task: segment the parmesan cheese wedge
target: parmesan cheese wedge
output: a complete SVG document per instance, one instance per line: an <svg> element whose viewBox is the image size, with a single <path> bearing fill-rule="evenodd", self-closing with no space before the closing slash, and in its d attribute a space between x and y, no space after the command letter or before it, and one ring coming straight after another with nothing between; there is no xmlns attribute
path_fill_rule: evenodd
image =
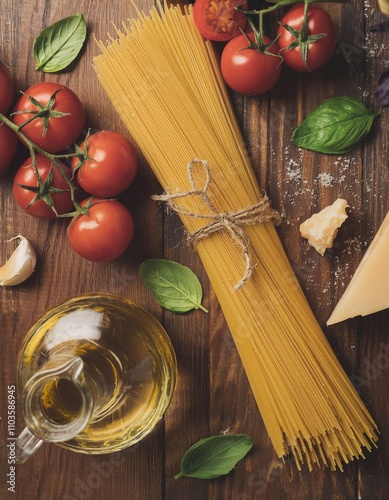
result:
<svg viewBox="0 0 389 500"><path fill-rule="evenodd" d="M380 9L384 14L389 15L389 0L378 0L378 4Z"/></svg>
<svg viewBox="0 0 389 500"><path fill-rule="evenodd" d="M362 259L356 271L344 293L327 322L327 326L358 316L364 316L385 309L389 307L389 213L388 213Z"/></svg>
<svg viewBox="0 0 389 500"><path fill-rule="evenodd" d="M346 213L347 201L343 199L339 198L331 205L326 207L318 213L314 214L308 219L300 225L300 230L301 236L307 239L309 244L315 248L323 256L327 248L331 248L334 240L337 235L339 228L344 221L348 217Z"/></svg>

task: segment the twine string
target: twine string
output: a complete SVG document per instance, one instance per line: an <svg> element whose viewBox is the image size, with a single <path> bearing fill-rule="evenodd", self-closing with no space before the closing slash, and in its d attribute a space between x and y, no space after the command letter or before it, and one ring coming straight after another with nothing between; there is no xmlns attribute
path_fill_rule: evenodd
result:
<svg viewBox="0 0 389 500"><path fill-rule="evenodd" d="M192 189L184 192L176 193L172 193L166 192L162 195L155 195L151 198L155 200L166 202L169 208L181 215L209 220L210 221L197 230L187 235L187 239L193 244L223 229L229 232L233 241L241 248L242 254L246 264L245 272L242 278L235 286L235 290L238 290L251 278L254 267L250 253L251 244L249 239L242 226L269 222L271 221L276 224L280 224L281 218L278 212L271 208L269 199L265 193L259 202L249 207L230 212L219 212L210 200L208 193L209 188L212 179L210 166L207 160L195 158L190 161L187 166L188 176ZM210 212L205 214L195 213L181 207L174 201L178 199L190 196L200 196ZM201 165L206 175L205 183L202 189L199 189L194 178L194 169L196 165Z"/></svg>

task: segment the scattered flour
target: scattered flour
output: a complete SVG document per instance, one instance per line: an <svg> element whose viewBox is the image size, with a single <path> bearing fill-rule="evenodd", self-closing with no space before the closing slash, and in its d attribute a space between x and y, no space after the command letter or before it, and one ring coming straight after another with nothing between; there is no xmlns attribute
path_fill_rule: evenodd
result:
<svg viewBox="0 0 389 500"><path fill-rule="evenodd" d="M369 30L370 25L375 24L375 20L377 16L375 16L376 10L375 6L376 2L373 2L373 7L369 0L364 0L364 16L367 20L367 31L365 37L365 42L362 46L362 49L366 51L367 58L384 57L386 54L386 45L377 41L377 37L375 33L371 33ZM380 15L379 9L377 13L379 17Z"/></svg>
<svg viewBox="0 0 389 500"><path fill-rule="evenodd" d="M303 154L301 148L298 149L298 158L290 158L289 153L289 148L285 147L284 157L286 172L285 184L288 189L284 194L292 196L300 196L304 195L308 192L312 193L315 191L307 187L309 180L304 178L303 167ZM324 172L320 172L313 181L314 185L329 188L334 187L335 184L342 185L350 175L356 177L358 173L356 172L357 160L352 157L337 157L333 164L337 173Z"/></svg>
<svg viewBox="0 0 389 500"><path fill-rule="evenodd" d="M327 173L323 172L325 173L319 173L316 180L318 181L321 186L326 187L333 187L333 183L335 179L331 174Z"/></svg>
<svg viewBox="0 0 389 500"><path fill-rule="evenodd" d="M302 176L302 168L301 161L297 160L290 159L287 165L287 175L290 181L301 182Z"/></svg>

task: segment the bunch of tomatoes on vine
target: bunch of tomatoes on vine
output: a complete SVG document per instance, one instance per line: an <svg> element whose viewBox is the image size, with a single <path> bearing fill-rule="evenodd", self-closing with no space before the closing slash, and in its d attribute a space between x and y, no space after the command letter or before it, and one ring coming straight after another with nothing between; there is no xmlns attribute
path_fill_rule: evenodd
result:
<svg viewBox="0 0 389 500"><path fill-rule="evenodd" d="M8 69L0 61L0 174L6 171L16 152L18 143L23 143L30 155L17 170L13 184L13 194L18 205L31 216L49 219L67 217L71 218L67 233L69 242L76 252L90 261L111 261L124 252L132 240L134 229L133 219L128 209L114 198L132 185L137 169L137 155L134 146L121 134L106 130L85 133L85 111L82 102L72 90L58 83L42 82L34 85L22 93L8 116L14 97L14 85ZM248 0L195 0L193 11L194 20L200 32L205 38L224 44L221 56L221 72L228 86L239 93L257 96L268 91L278 82L283 64L300 73L314 71L328 62L335 50L336 38L333 22L328 13L310 0L299 3L294 0L278 0L259 10L249 10ZM264 33L265 17L281 8L288 9L279 20L273 37ZM317 0L315 1L340 2L347 0Z"/></svg>
<svg viewBox="0 0 389 500"><path fill-rule="evenodd" d="M128 209L114 198L131 186L137 171L137 153L132 143L120 133L104 130L85 133L85 109L79 97L69 88L58 83L46 82L37 83L22 93L9 114L14 98L14 85L8 69L0 61L0 175L6 171L15 155L20 141L28 150L29 156L17 170L13 182L13 195L18 205L31 216L45 219L70 218L67 234L69 242L78 254L91 261L109 261L115 259L125 251L132 240L134 229L133 219Z"/></svg>
<svg viewBox="0 0 389 500"><path fill-rule="evenodd" d="M194 19L198 29L204 37L215 42L224 43L221 55L221 70L224 80L231 89L241 94L254 95L264 94L274 87L280 78L283 64L300 74L314 71L325 65L333 55L336 45L336 35L333 22L329 14L317 5L312 5L313 0L300 1L296 0L279 0L259 10L249 10L249 2L245 0L195 0L193 11ZM265 21L268 15L282 8L284 12L273 30L273 36L265 33ZM315 0L341 3L347 0Z"/></svg>

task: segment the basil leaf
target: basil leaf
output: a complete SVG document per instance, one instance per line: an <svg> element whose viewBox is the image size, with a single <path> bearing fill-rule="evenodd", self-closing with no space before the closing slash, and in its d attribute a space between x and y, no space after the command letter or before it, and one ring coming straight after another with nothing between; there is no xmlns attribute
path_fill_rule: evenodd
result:
<svg viewBox="0 0 389 500"><path fill-rule="evenodd" d="M34 41L33 47L33 51L37 64L36 69L48 73L52 73L60 71L70 65L79 53L86 39L87 29L85 20L81 12L77 14L60 20L43 30Z"/></svg>
<svg viewBox="0 0 389 500"><path fill-rule="evenodd" d="M341 154L349 152L357 146L366 136L370 130L374 119L380 113L374 113L368 110L364 104L358 100L350 97L336 97L328 99L310 113L305 119L294 131L292 137L292 141L299 147L322 153L335 154Z"/></svg>
<svg viewBox="0 0 389 500"><path fill-rule="evenodd" d="M389 106L389 69L386 69L380 76L378 80L376 95L378 103L381 107Z"/></svg>
<svg viewBox="0 0 389 500"><path fill-rule="evenodd" d="M253 439L246 435L242 434L240 435L227 435L213 436L199 440L187 451L182 459L180 467L180 472L174 477L177 479L184 476L202 479L213 479L229 473L242 458L246 455L253 445Z"/></svg>
<svg viewBox="0 0 389 500"><path fill-rule="evenodd" d="M208 313L206 308L201 305L202 295L202 287L196 275L187 267L176 262L164 259L149 259L142 263L139 270L142 279L160 305L164 308L173 312L184 313L194 309L200 309Z"/></svg>

